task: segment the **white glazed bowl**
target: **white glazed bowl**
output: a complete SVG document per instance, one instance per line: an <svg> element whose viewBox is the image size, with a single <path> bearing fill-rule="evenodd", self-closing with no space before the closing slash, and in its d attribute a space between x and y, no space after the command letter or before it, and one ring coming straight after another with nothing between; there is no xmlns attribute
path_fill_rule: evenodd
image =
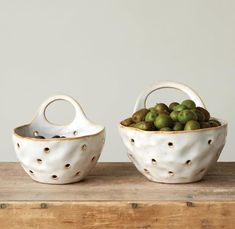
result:
<svg viewBox="0 0 235 229"><path fill-rule="evenodd" d="M13 142L17 157L25 171L29 174L31 178L38 182L54 184L62 184L78 182L83 179L96 164L100 156L105 140L105 131L103 126L97 125L92 123L88 120L79 104L73 98L63 95L60 95L50 98L41 105L38 113L31 124L25 125L14 129L13 138ZM57 100L65 100L69 102L74 106L76 114L73 122L66 126L58 126L51 123L46 119L45 112L46 108L53 102ZM51 138L56 135L65 136L67 138ZM45 137L47 139L38 139L34 137L38 135Z"/></svg>
<svg viewBox="0 0 235 229"><path fill-rule="evenodd" d="M218 159L225 144L227 133L227 124L224 120L219 120L222 125L218 127L188 131L145 131L130 127L126 127L120 124L119 125L119 132L124 143L128 150L128 156L139 171L151 181L166 183L188 183L201 180L208 170ZM199 96L191 89L182 84L170 82L163 82L153 86L142 93L137 102L134 111L136 111L144 107L148 96L154 91L163 88L173 88L181 90L188 94L191 99L195 101L198 106L205 107Z"/></svg>

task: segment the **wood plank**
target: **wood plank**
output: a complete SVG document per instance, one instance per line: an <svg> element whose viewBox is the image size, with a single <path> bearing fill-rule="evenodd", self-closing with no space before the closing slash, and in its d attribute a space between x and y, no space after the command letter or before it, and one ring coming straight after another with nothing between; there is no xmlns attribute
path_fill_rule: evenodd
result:
<svg viewBox="0 0 235 229"><path fill-rule="evenodd" d="M131 163L99 163L90 175L82 182L74 184L64 185L53 185L41 184L33 181L23 170L18 163L0 163L0 202L9 201L125 201L177 201L228 201L235 200L235 163L229 163L217 163L211 170L205 178L200 182L189 184L180 184L176 185L168 184L161 184L148 181L144 176L139 173Z"/></svg>
<svg viewBox="0 0 235 229"><path fill-rule="evenodd" d="M125 229L132 228L130 229L166 228L170 229L174 228L179 229L195 228L210 229L233 229L235 224L235 202L187 202L189 203L181 202L115 202L72 202L68 203L54 202L43 203L37 202L29 202L25 203L17 202L13 202L7 203L4 207L0 209L0 228L13 229L43 228L50 229L55 228L59 229L78 228L92 229L100 228L104 229L115 228Z"/></svg>

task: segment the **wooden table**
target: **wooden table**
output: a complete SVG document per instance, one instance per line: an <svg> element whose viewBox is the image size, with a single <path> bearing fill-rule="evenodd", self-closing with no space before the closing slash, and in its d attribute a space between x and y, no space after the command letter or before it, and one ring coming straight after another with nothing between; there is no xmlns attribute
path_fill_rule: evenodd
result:
<svg viewBox="0 0 235 229"><path fill-rule="evenodd" d="M221 228L235 228L235 162L228 163L217 163L215 167L210 171L203 181L192 184L186 184L170 185L151 182L147 180L129 163L99 163L90 175L83 182L67 185L47 185L34 182L23 170L18 163L0 163L0 229L6 229L22 228L20 229L35 228L45 229L56 228L100 228L104 229L109 228L132 228L130 229L141 228L178 228L182 229L191 228L203 228L208 229Z"/></svg>

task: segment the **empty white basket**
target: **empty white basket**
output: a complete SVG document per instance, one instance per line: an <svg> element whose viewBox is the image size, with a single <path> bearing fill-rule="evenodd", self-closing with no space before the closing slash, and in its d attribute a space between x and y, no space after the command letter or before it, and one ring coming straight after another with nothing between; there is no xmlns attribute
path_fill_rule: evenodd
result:
<svg viewBox="0 0 235 229"><path fill-rule="evenodd" d="M227 133L227 122L220 120L222 126L210 128L188 131L145 131L130 127L126 127L120 124L119 125L119 132L124 143L128 150L128 156L140 172L150 180L153 181L167 183L187 183L201 180L208 170L218 159L225 144ZM134 112L142 108L145 108L147 97L153 92L159 89L166 88L172 88L180 90L186 93L197 105L205 108L204 104L199 96L190 88L182 84L171 82L161 82L163 83L156 84L144 91L139 97L134 108Z"/></svg>
<svg viewBox="0 0 235 229"><path fill-rule="evenodd" d="M13 134L13 142L17 156L24 170L29 174L31 178L38 182L54 184L62 184L78 182L83 179L96 164L100 156L105 140L105 131L103 126L97 125L90 122L86 117L81 107L73 98L63 95L57 95L45 101L40 107L38 112L32 123L16 128ZM64 100L70 102L73 106L75 110L75 119L68 125L64 126L60 126L50 123L45 116L45 110L50 104L58 100ZM67 138L51 138L56 135L64 136ZM37 136L42 136L46 139L39 139L34 137Z"/></svg>

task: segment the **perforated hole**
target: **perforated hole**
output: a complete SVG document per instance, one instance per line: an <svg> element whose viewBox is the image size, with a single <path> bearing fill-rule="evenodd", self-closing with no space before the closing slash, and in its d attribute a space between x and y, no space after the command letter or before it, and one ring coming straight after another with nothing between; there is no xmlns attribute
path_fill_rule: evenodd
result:
<svg viewBox="0 0 235 229"><path fill-rule="evenodd" d="M17 148L20 149L20 145L21 144L17 143Z"/></svg>
<svg viewBox="0 0 235 229"><path fill-rule="evenodd" d="M75 175L75 176L79 176L80 175L80 171L78 171Z"/></svg>
<svg viewBox="0 0 235 229"><path fill-rule="evenodd" d="M39 136L39 132L38 131L34 131L33 134L35 137L38 136Z"/></svg>
<svg viewBox="0 0 235 229"><path fill-rule="evenodd" d="M174 176L175 175L173 171L169 171L168 173L170 176Z"/></svg>
<svg viewBox="0 0 235 229"><path fill-rule="evenodd" d="M144 172L148 174L150 173L145 167Z"/></svg>
<svg viewBox="0 0 235 229"><path fill-rule="evenodd" d="M47 153L51 152L50 151L50 148L46 147L45 149L44 147L44 152Z"/></svg>
<svg viewBox="0 0 235 229"><path fill-rule="evenodd" d="M96 157L94 155L91 160L92 163L94 161Z"/></svg>
<svg viewBox="0 0 235 229"><path fill-rule="evenodd" d="M87 145L85 144L84 143L81 147L82 152L83 151L86 151L87 149Z"/></svg>
<svg viewBox="0 0 235 229"><path fill-rule="evenodd" d="M31 170L29 170L30 174L34 174L35 173Z"/></svg>
<svg viewBox="0 0 235 229"><path fill-rule="evenodd" d="M157 164L157 163L156 159L153 158L152 161L152 163L155 167Z"/></svg>
<svg viewBox="0 0 235 229"><path fill-rule="evenodd" d="M171 147L173 147L174 146L172 142L168 142L168 146Z"/></svg>
<svg viewBox="0 0 235 229"><path fill-rule="evenodd" d="M52 175L51 178L55 180L59 178L58 177L57 175Z"/></svg>
<svg viewBox="0 0 235 229"><path fill-rule="evenodd" d="M208 141L209 146L210 145L212 144L212 140L210 138Z"/></svg>
<svg viewBox="0 0 235 229"><path fill-rule="evenodd" d="M71 165L70 164L66 164L65 167L67 169L71 167Z"/></svg>
<svg viewBox="0 0 235 229"><path fill-rule="evenodd" d="M79 135L78 134L78 131L74 131L73 134L75 136Z"/></svg>
<svg viewBox="0 0 235 229"><path fill-rule="evenodd" d="M190 160L188 160L184 163L187 165L191 165L192 163L192 161Z"/></svg>
<svg viewBox="0 0 235 229"><path fill-rule="evenodd" d="M42 163L42 159L37 159L37 163L40 164Z"/></svg>
<svg viewBox="0 0 235 229"><path fill-rule="evenodd" d="M135 140L134 139L130 139L131 144L133 144L134 146Z"/></svg>

